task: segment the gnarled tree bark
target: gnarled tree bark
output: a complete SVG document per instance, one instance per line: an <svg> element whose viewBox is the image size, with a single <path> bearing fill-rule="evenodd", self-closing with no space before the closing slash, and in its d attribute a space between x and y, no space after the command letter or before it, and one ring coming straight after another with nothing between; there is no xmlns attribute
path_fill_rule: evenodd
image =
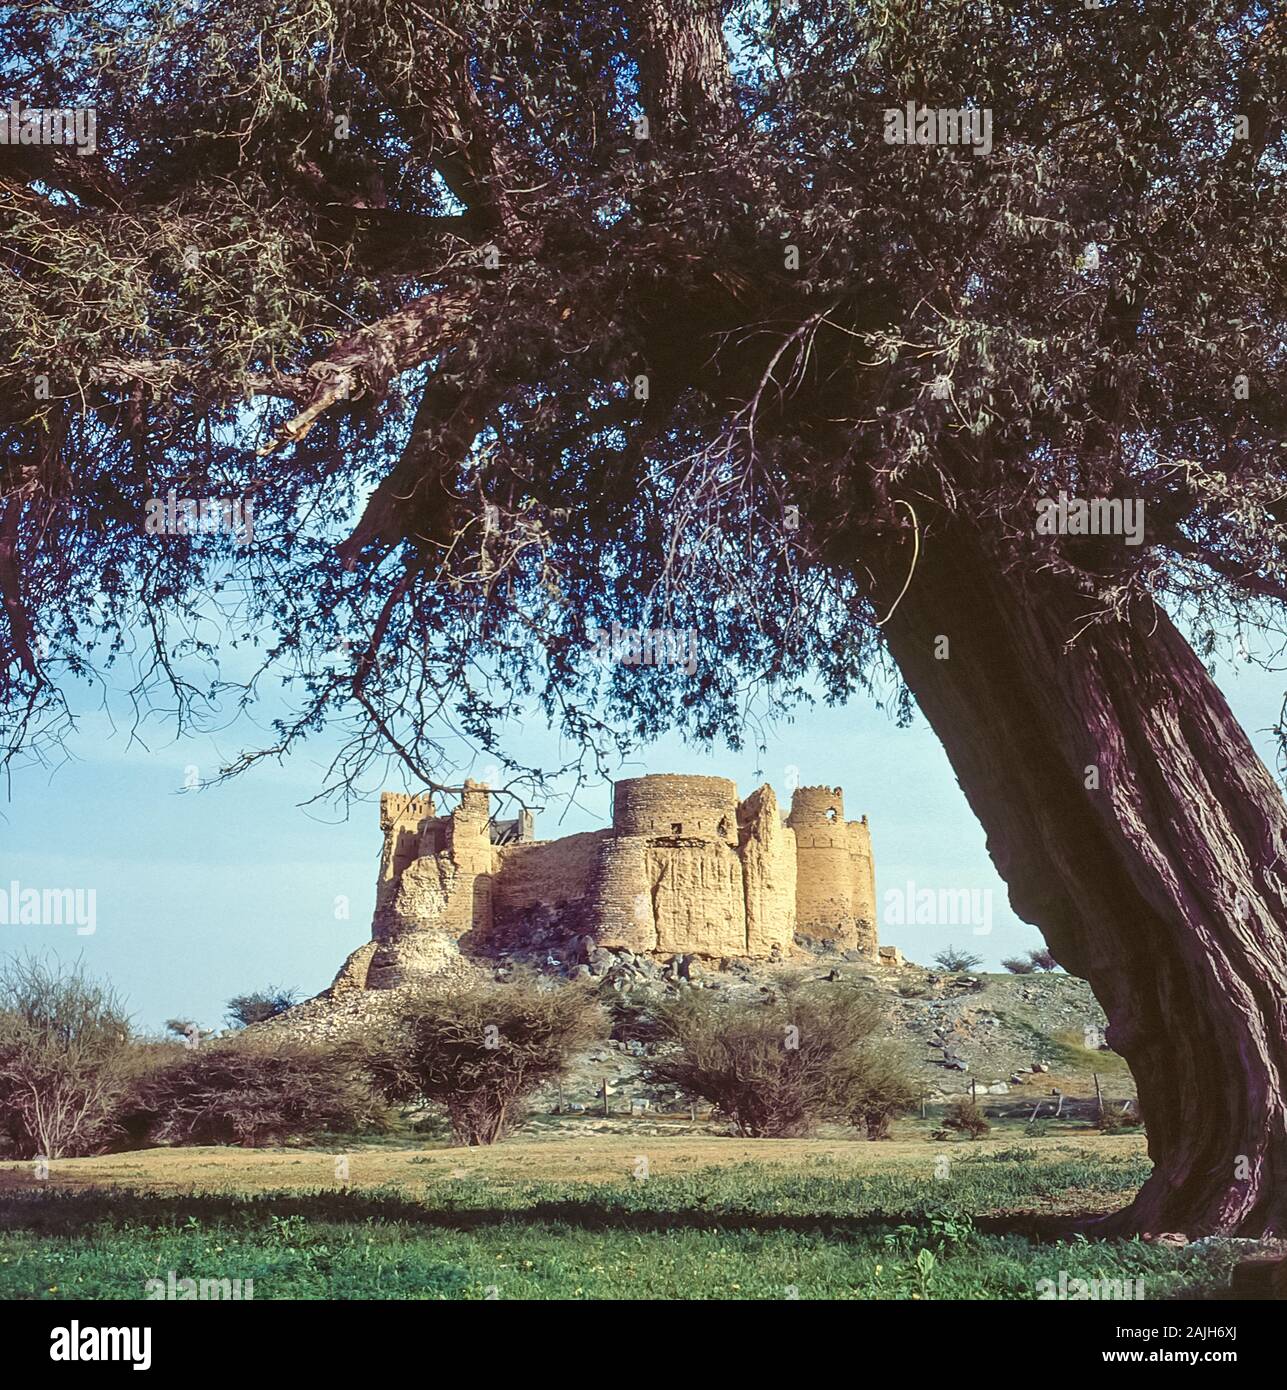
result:
<svg viewBox="0 0 1287 1390"><path fill-rule="evenodd" d="M1068 571L1024 576L968 526L944 515L924 517L921 552L910 586L884 627L891 653L946 750L1020 916L1041 928L1056 959L1071 973L1087 979L1109 1018L1109 1044L1127 1060L1136 1079L1154 1171L1132 1204L1103 1224L1109 1230L1287 1235L1287 805L1199 659L1163 612L1150 604L1124 621L1087 623L1099 606ZM863 556L888 604L906 581L911 547Z"/></svg>

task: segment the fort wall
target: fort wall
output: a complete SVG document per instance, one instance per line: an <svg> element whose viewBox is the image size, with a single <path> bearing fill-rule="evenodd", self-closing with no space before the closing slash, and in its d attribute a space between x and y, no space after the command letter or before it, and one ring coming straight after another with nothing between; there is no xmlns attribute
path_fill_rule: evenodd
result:
<svg viewBox="0 0 1287 1390"><path fill-rule="evenodd" d="M611 836L601 842L591 888L592 906L591 933L600 946L611 949L626 949L638 952L651 952L657 950L657 935L647 857L647 839L639 836Z"/></svg>
<svg viewBox="0 0 1287 1390"><path fill-rule="evenodd" d="M874 956L878 953L877 919L877 907L873 852L867 819L864 815L860 822L847 822L852 874L852 910L855 926L855 948Z"/></svg>
<svg viewBox="0 0 1287 1390"><path fill-rule="evenodd" d="M648 843L646 863L656 934L655 950L664 953L693 953L711 957L747 955L745 895L741 862L735 850L721 842L694 841L669 843L654 840Z"/></svg>
<svg viewBox="0 0 1287 1390"><path fill-rule="evenodd" d="M774 790L768 784L755 791L739 807L739 850L743 868L746 927L746 956L767 957L776 951L784 955L793 946L797 914L797 850L795 833L784 825Z"/></svg>
<svg viewBox="0 0 1287 1390"><path fill-rule="evenodd" d="M500 849L500 869L496 885L495 910L498 925L516 913L538 906L562 907L585 899L597 860L599 845L613 834L609 829L582 833L551 841L536 841L506 846Z"/></svg>
<svg viewBox="0 0 1287 1390"><path fill-rule="evenodd" d="M573 940L584 935L600 947L646 953L765 958L795 950L797 933L877 957L874 864L867 822L845 822L841 788L797 788L785 820L771 787L765 785L739 803L735 783L720 777L662 774L623 780L614 787L612 828L544 842L530 840L530 816L522 838L513 841L514 821L493 825L488 789L467 781L458 808L437 816L432 797L382 794L381 823L385 836L367 976L368 987L389 987L441 968L444 952L457 949L502 953L533 941Z"/></svg>

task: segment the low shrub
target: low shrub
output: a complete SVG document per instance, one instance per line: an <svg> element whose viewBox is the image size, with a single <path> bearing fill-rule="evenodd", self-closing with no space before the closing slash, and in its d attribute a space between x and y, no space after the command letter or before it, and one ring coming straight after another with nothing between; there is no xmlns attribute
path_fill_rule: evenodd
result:
<svg viewBox="0 0 1287 1390"><path fill-rule="evenodd" d="M950 945L934 956L934 962L942 969L950 973L956 973L972 970L982 963L981 957Z"/></svg>
<svg viewBox="0 0 1287 1390"><path fill-rule="evenodd" d="M908 1074L903 1059L889 1048L873 1045L865 1051L862 1061L862 1073L858 1080L861 1094L848 1119L858 1128L865 1129L868 1140L888 1139L891 1124L894 1119L909 1112L920 1102L920 1088Z"/></svg>
<svg viewBox="0 0 1287 1390"><path fill-rule="evenodd" d="M416 994L400 1015L398 1035L371 1052L368 1060L379 1085L390 1100L420 1099L444 1107L456 1142L469 1145L491 1144L505 1137L526 1115L525 1101L540 1087L564 1076L576 1052L607 1035L607 1018L587 985L567 985L552 988L531 976L505 983L427 988Z"/></svg>
<svg viewBox="0 0 1287 1390"><path fill-rule="evenodd" d="M386 1128L386 1105L374 1088L362 1056L353 1049L316 1047L300 1043L238 1039L196 1046L153 1070L141 1080L121 1125L135 1142L172 1145L227 1144L255 1147L333 1133L376 1131Z"/></svg>
<svg viewBox="0 0 1287 1390"><path fill-rule="evenodd" d="M97 1153L108 1147L119 1131L119 1111L131 1085L129 1020L116 993L88 977L79 964L68 970L41 957L13 958L0 967L0 1144L13 1158L66 1157Z"/></svg>
<svg viewBox="0 0 1287 1390"><path fill-rule="evenodd" d="M972 1140L989 1131L991 1126L984 1113L974 1099L963 1099L952 1102L948 1107L943 1120L943 1128L965 1134Z"/></svg>
<svg viewBox="0 0 1287 1390"><path fill-rule="evenodd" d="M882 1137L894 1115L915 1104L916 1090L904 1077L898 1061L875 1037L882 1024L882 1011L874 1001L849 989L801 989L768 1004L713 999L706 993L688 992L657 1010L664 1047L646 1066L651 1083L676 1086L688 1095L710 1101L744 1136L791 1137L810 1133L825 1119L864 1126L871 1137Z"/></svg>
<svg viewBox="0 0 1287 1390"><path fill-rule="evenodd" d="M299 992L295 989L269 985L266 989L235 997L227 1002L226 1015L228 1022L234 1027L245 1027L271 1019L287 1011L299 1002Z"/></svg>
<svg viewBox="0 0 1287 1390"><path fill-rule="evenodd" d="M1002 965L1008 972L1023 975L1035 972L1037 968L1032 960L1020 957L1002 959Z"/></svg>

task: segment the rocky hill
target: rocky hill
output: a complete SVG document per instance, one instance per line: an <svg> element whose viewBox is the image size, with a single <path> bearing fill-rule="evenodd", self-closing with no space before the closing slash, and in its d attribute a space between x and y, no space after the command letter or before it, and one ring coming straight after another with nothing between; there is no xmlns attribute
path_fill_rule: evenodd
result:
<svg viewBox="0 0 1287 1390"><path fill-rule="evenodd" d="M455 961L459 978L507 980L520 970L538 969L554 985L566 979L591 979L614 1016L613 1037L580 1056L562 1087L539 1097L538 1109L557 1110L568 1116L602 1114L605 1082L610 1119L634 1114L685 1114L687 1107L676 1093L650 1088L641 1077L648 1046L637 1025L650 1003L684 990L705 989L748 1000L770 998L796 983L812 981L826 988L857 990L877 996L888 1019L887 1036L901 1048L930 1105L973 1092L992 1106L1054 1114L1060 1099L1092 1098L1097 1075L1104 1094L1119 1105L1136 1094L1128 1068L1102 1042L1106 1021L1086 982L1058 972L1029 974L949 973L906 963L896 968L880 967L858 952L795 953L790 960L762 962L733 959L714 962L694 956L675 956L666 963L649 954L598 949L585 962L535 954L520 959ZM398 990L339 992L307 1002L266 1026L319 1041L378 1027L400 1001Z"/></svg>
<svg viewBox="0 0 1287 1390"><path fill-rule="evenodd" d="M1043 1101L1041 1114L1053 1113L1056 1092L1071 1098L1093 1096L1096 1074L1105 1094L1121 1102L1136 1094L1125 1062L1102 1043L1106 1021L1086 982L1061 973L1014 974L949 974L908 963L897 969L874 967L867 960L839 959L827 955L775 964L724 961L718 969L693 957L678 957L665 967L646 957L612 952L609 960L596 960L592 966L606 998L617 1003L620 1022L611 1041L583 1055L562 1091L565 1106L601 1110L603 1080L608 1081L610 1109L625 1113L633 1102L662 1110L684 1108L674 1094L652 1092L639 1078L646 1045L630 1036L629 1017L652 998L688 988L716 989L736 998L767 998L797 981L815 981L829 988L855 989L878 996L887 1016L889 1039L900 1046L930 1105L963 1094L1009 1098L1017 1108ZM503 979L513 967L501 965L496 972Z"/></svg>

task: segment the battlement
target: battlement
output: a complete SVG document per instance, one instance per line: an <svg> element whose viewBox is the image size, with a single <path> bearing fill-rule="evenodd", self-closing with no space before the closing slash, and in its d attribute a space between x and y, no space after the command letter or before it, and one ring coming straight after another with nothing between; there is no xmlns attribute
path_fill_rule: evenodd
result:
<svg viewBox="0 0 1287 1390"><path fill-rule="evenodd" d="M387 831L399 823L419 821L436 814L432 793L414 795L387 791L380 794L380 827Z"/></svg>
<svg viewBox="0 0 1287 1390"><path fill-rule="evenodd" d="M491 791L487 784L466 778L463 789L459 806L454 814L465 819L486 821L490 819L490 811Z"/></svg>
<svg viewBox="0 0 1287 1390"><path fill-rule="evenodd" d="M843 826L844 822L843 790L839 787L810 786L796 788L792 796L791 811L787 821L792 827L832 825Z"/></svg>

